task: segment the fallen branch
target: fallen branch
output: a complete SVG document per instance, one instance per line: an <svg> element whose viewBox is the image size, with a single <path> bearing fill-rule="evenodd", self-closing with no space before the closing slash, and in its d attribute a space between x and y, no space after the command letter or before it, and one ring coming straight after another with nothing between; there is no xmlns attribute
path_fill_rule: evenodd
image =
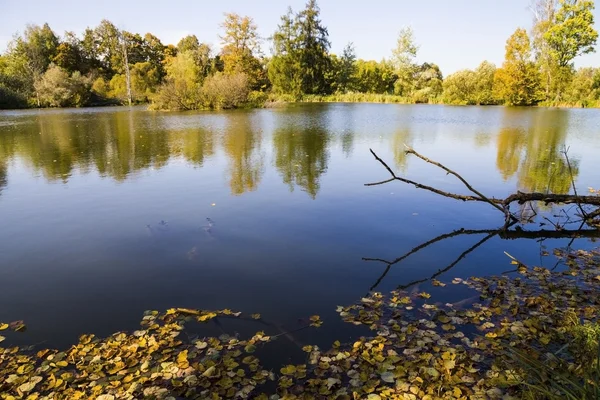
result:
<svg viewBox="0 0 600 400"><path fill-rule="evenodd" d="M486 202L490 204L497 209L505 214L507 223L508 223L509 218L516 222L517 218L511 215L507 207L502 207L496 203L493 202L480 192L471 186L462 176L438 162L432 160L418 153L413 149L407 147L406 154L412 154L423 160L444 170L448 173L453 175L459 179L470 191L478 196L481 200Z"/></svg>
<svg viewBox="0 0 600 400"><path fill-rule="evenodd" d="M590 221L600 216L600 209L588 212L583 209L583 205L592 206L600 206L600 196L579 196L576 191L574 195L568 194L555 194L532 192L534 193L526 193L518 191L510 195L504 199L500 199L486 196L477 190L462 177L461 175L440 163L430 159L416 152L409 147L405 154L411 154L416 156L426 162L436 166L459 179L474 195L466 195L448 192L401 177L396 175L394 171L371 149L369 150L376 160L384 166L391 176L391 178L383 181L365 184L365 186L372 186L385 184L397 180L414 186L419 189L423 189L445 197L463 201L475 201L487 203L505 214L505 222L504 229L507 229L511 222L518 222L518 218L510 212L510 205L515 202L522 204L535 201L547 204L577 204L581 211L583 220ZM570 163L567 157L567 162L570 169ZM576 189L573 178L573 188Z"/></svg>

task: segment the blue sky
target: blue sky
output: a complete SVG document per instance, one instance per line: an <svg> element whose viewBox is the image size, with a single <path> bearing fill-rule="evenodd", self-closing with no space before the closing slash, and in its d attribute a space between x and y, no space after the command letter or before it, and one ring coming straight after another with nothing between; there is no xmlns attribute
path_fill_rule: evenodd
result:
<svg viewBox="0 0 600 400"><path fill-rule="evenodd" d="M319 0L323 21L329 30L333 52L339 53L347 42L354 42L358 57L379 60L390 55L400 29L404 26L411 26L415 32L417 41L420 46L418 60L438 63L445 75L463 68L473 68L485 59L501 65L504 55L505 41L517 27L530 28L532 18L528 7L531 0L423 0L419 1L395 0ZM42 24L47 21L56 33L61 34L67 29L79 33L89 26L96 26L102 18L107 18L121 28L140 33L152 32L166 44L175 43L182 37L192 33L215 48L219 47L219 26L225 12L235 12L253 17L262 36L266 38L272 34L289 5L296 11L303 7L305 0L268 1L264 0L173 0L169 1L105 0L92 2L59 0L32 0L26 1L0 0L0 51L4 51L13 34L22 30L27 23ZM600 54L596 53L577 58L576 66L600 66ZM596 29L600 31L600 13L595 9ZM269 53L269 43L265 42L262 50Z"/></svg>

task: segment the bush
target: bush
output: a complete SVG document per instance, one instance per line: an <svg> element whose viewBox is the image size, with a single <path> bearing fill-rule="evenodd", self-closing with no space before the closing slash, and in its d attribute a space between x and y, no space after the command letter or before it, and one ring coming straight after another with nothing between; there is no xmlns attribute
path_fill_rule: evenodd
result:
<svg viewBox="0 0 600 400"><path fill-rule="evenodd" d="M201 107L201 91L198 85L191 85L182 80L167 79L167 81L163 83L155 95L151 96L152 102L149 109L160 110L180 111L183 110L194 110Z"/></svg>
<svg viewBox="0 0 600 400"><path fill-rule="evenodd" d="M202 94L203 104L205 108L214 109L226 109L237 108L248 102L250 93L248 80L246 74L224 75L226 74L218 73L207 78L202 87Z"/></svg>
<svg viewBox="0 0 600 400"><path fill-rule="evenodd" d="M27 100L25 96L18 92L1 84L0 85L0 109L8 109L23 108L27 107Z"/></svg>
<svg viewBox="0 0 600 400"><path fill-rule="evenodd" d="M54 107L82 106L87 104L90 94L90 85L89 80L78 72L76 72L71 76L63 69L55 65L51 65L41 78L35 82L34 86L41 106Z"/></svg>
<svg viewBox="0 0 600 400"><path fill-rule="evenodd" d="M264 108L269 96L267 93L259 91L252 91L248 96L247 105L248 107L253 108Z"/></svg>

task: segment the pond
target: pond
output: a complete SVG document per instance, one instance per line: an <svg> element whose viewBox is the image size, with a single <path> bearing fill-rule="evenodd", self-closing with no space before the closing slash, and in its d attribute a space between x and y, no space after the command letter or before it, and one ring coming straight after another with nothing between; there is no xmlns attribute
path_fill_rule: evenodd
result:
<svg viewBox="0 0 600 400"><path fill-rule="evenodd" d="M314 313L320 315L325 325L317 332L300 332L282 347L315 342L325 343L362 333L341 322L335 306L351 304L373 290L384 292L419 281L413 289L436 291L426 279L449 266L437 279L498 274L511 268L506 252L526 263L553 266L552 248L568 245L570 239L507 240L495 235L467 252L487 235L461 235L437 242L386 269L386 263L362 260L367 257L393 260L426 241L458 229L495 229L503 224L503 215L489 205L458 202L397 182L371 187L363 184L390 178L369 152L371 148L402 176L446 190L467 193L460 181L404 152L404 143L455 170L486 195L504 197L517 190L565 193L570 190L571 176L561 151L568 146L575 182L581 193L599 185L600 110L367 104L305 104L276 109L224 112L158 113L135 107L0 112L0 321L25 320L29 331L15 339L19 343L66 347L81 334L91 332L104 336L116 331L136 329L144 310L177 307L236 310L260 314L269 325L220 327L242 332L264 329L292 330ZM462 294L447 290L438 299L460 299ZM581 248L593 246L587 239L578 239L571 245Z"/></svg>

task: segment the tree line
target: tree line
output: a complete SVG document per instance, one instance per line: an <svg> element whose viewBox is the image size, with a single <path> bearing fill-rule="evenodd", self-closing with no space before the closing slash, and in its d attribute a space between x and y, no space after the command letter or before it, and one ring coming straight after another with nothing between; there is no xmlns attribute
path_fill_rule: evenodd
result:
<svg viewBox="0 0 600 400"><path fill-rule="evenodd" d="M79 36L70 31L59 37L48 24L27 26L24 32L13 39L0 57L0 108L85 106L93 105L151 103L151 108L172 110L217 109L260 106L272 101L369 101L415 103L439 103L469 105L547 105L600 106L600 68L575 68L573 61L577 56L595 51L598 34L594 27L594 0L538 0L532 5L533 23L531 29L518 28L507 40L504 63L499 67L485 60L474 70L462 70L445 77L436 63L416 61L419 48L412 28L400 29L397 43L389 58L378 61L357 59L354 45L350 42L339 55L332 53L328 30L321 18L317 0L309 0L299 13L289 9L268 41L271 47L269 57L263 51L264 42L259 35L257 26L251 17L227 12L221 25L221 49L217 52L194 35L185 36L175 45L166 45L150 32L142 35L120 29L108 20L102 20L97 27L87 29Z"/></svg>

